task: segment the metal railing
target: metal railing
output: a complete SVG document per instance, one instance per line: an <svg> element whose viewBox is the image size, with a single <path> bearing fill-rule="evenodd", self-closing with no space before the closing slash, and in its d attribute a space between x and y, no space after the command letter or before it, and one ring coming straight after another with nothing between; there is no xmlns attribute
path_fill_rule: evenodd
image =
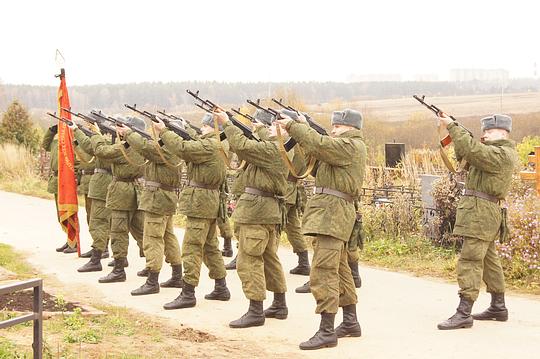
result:
<svg viewBox="0 0 540 359"><path fill-rule="evenodd" d="M26 289L33 288L33 313L24 315L14 318L13 318L0 322L0 329L7 328L28 321L33 321L33 359L42 359L43 333L43 318L42 314L43 304L43 286L42 279L32 279L26 281L0 286L0 295L4 295Z"/></svg>

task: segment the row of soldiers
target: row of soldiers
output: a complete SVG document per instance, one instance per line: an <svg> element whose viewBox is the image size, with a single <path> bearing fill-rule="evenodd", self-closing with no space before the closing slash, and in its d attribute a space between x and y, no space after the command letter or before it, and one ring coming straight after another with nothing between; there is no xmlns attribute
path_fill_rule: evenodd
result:
<svg viewBox="0 0 540 359"><path fill-rule="evenodd" d="M84 194L93 249L81 256L90 256L89 262L79 268L79 272L102 271L101 259L108 256L107 249L110 240L114 259L112 272L99 279L100 283L126 281L127 254L130 232L137 243L140 255L146 257L146 267L136 274L148 277L143 285L132 291L132 296L159 293L160 286L181 288L180 296L163 306L166 310L196 306L195 288L198 284L202 262L208 267L210 278L215 280L215 288L204 299L229 301L230 293L226 284L226 269L222 256L232 254L231 241L233 235L226 210L227 188L227 170L229 151L235 153L238 160L246 163L242 169L237 170L231 191L238 200L232 217L235 224L234 235L238 240L238 255L226 268L237 268L244 292L250 303L247 313L239 319L230 323L230 327L241 328L263 325L266 318L286 319L288 314L285 279L277 251L282 228L298 257L298 265L289 272L293 274L310 275L307 240L302 232L301 219L304 198L302 185L284 166L276 142L278 119L259 109L255 113L254 133L258 140L249 139L220 112L204 114L200 135L189 133L196 140L185 140L159 122L152 126L160 138L148 139L126 126L118 126L116 130L121 140L115 142L96 131L90 135L73 124L75 152L79 161L80 193ZM307 155L338 163L351 162L351 168L336 172L321 161L317 170L322 180L315 189L325 207L339 206L325 216L315 212L311 213L311 236L321 233L321 237L313 243L315 251L324 255L313 264L320 274L296 290L301 293L311 292L322 299L316 311L325 316L324 323L330 328L329 316L333 318L340 302L345 304L348 315L338 334L342 336L361 336L360 327L356 319L356 287L360 287L357 247L346 246L356 217L353 197L358 197L365 165L365 148L360 136L362 121L361 113L351 110L334 113L334 126L349 134L337 142L327 135L323 146L319 141L320 136L303 123L290 120L289 126L301 125L298 143L288 154L295 168L303 172L307 167ZM173 229L173 216L177 211L186 216L186 228L181 250ZM44 148L51 151L51 168L56 168L55 137L56 127L52 125L44 139ZM172 278L160 284L158 280L164 258L172 267ZM127 120L131 127L146 131L145 121L130 116ZM337 268L347 280L347 296L336 295L342 287ZM264 311L262 306L267 290L274 293L272 305ZM224 252L218 249L217 226L224 239ZM215 135L215 126L226 134L227 141L219 141ZM49 182L51 191L56 190L56 173L52 170ZM329 345L321 340L304 344L308 347ZM332 292L328 292L327 279L335 274ZM56 250L71 254L75 249L65 245ZM186 167L187 183L181 183L183 162ZM281 125L283 136L289 131L285 125Z"/></svg>
<svg viewBox="0 0 540 359"><path fill-rule="evenodd" d="M89 226L93 241L90 261L80 268L81 272L101 270L101 260L110 239L114 260L113 272L98 280L103 283L125 281L129 232L136 239L141 256L146 257L146 267L137 274L148 278L143 285L132 291L133 296L160 292L158 279L163 259L172 266L172 277L160 286L181 288L179 297L163 306L166 310L196 306L195 289L198 285L202 262L209 268L209 277L215 281L214 290L204 297L209 300L229 300L230 294L225 280L226 270L217 239L217 226L225 239L225 253L230 252L231 232L225 206L227 166L231 166L230 151L244 164L237 170L232 192L237 196L236 207L231 218L234 223L234 235L238 241L238 253L235 265L250 307L243 316L229 323L233 329L265 325L265 318L287 319L288 311L285 296L287 289L284 274L277 252L282 228L300 259L292 273L310 275L310 280L300 290L312 293L316 301L316 313L320 314L320 326L314 336L299 345L302 350L336 346L338 338L362 336L356 313L357 296L355 288L360 286L357 263L359 238L358 204L366 162L366 149L362 136L363 117L358 111L348 109L331 114L332 131L329 137L315 131L301 114L296 115L285 110L276 117L257 110L253 127L254 138L250 137L231 121L228 114L218 108L202 117L201 135L192 132L190 141L172 131L157 117L151 128L156 137L141 136L140 131L146 131L145 122L134 117L128 119L129 126L116 126L121 141L113 143L103 135L82 131L72 124L77 150L87 154L79 157L84 166L94 164L94 170L80 168L84 176L91 170L88 192ZM507 194L515 161L514 143L508 139L512 119L501 114L481 119L483 136L480 142L456 122L441 113L439 119L454 140L458 157L469 162L470 170L465 193L458 210L455 235L464 236L464 245L458 266L458 280L460 287L460 305L453 316L439 325L439 329L454 329L472 326L472 319L507 320L508 313L504 304L504 280L493 242L504 231L500 200ZM297 177L285 164L287 158L299 172L309 168L308 158L316 161L310 172L315 178L314 194L306 204L301 226L299 215L301 206ZM478 295L482 277L492 295L492 305L484 312L471 317L471 308ZM186 228L181 250L173 229L173 215L178 211L186 216ZM284 154L281 136L288 136L296 141L292 150ZM314 251L312 269L309 264L306 239L310 237ZM53 149L54 126L45 138L45 147ZM272 304L264 311L263 306L267 290L274 293ZM343 310L343 322L334 328L335 316L340 306ZM181 163L186 165L187 183L181 184ZM226 142L219 139L219 133L225 134ZM49 183L54 187L54 175Z"/></svg>

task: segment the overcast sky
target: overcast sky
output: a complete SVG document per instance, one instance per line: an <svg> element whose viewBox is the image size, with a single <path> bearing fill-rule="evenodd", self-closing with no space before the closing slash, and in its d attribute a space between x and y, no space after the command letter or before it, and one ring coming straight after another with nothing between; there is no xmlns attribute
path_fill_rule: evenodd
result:
<svg viewBox="0 0 540 359"><path fill-rule="evenodd" d="M411 78L416 74L436 74L444 80L451 68L503 68L509 70L511 77L533 77L535 64L540 68L540 4L536 1L425 0L315 1L274 0L270 1L218 0L164 1L160 0L134 1L107 0L75 1L43 0L39 1L3 0L0 4L0 78L1 83L56 85L55 49L59 48L65 57L68 85L154 81L212 80L221 81L345 81L352 74L401 74L404 79Z"/></svg>

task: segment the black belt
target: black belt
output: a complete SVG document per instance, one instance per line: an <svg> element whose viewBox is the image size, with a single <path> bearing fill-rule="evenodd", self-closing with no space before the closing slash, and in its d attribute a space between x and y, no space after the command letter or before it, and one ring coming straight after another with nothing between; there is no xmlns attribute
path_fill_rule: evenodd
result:
<svg viewBox="0 0 540 359"><path fill-rule="evenodd" d="M336 190L324 187L315 187L314 189L314 193L317 194L327 194L341 198L351 203L354 203L354 198L350 194L346 193Z"/></svg>
<svg viewBox="0 0 540 359"><path fill-rule="evenodd" d="M100 168L96 168L93 173L95 174L97 173L108 174L112 173L109 170Z"/></svg>
<svg viewBox="0 0 540 359"><path fill-rule="evenodd" d="M164 184L156 182L146 180L145 183L145 188L148 187L156 189L158 188L162 189L166 191L175 192L179 192L180 190L180 188Z"/></svg>
<svg viewBox="0 0 540 359"><path fill-rule="evenodd" d="M477 191L476 190L464 189L463 194L465 196L470 196L479 198L498 204L500 201L500 199L496 197L483 192Z"/></svg>
<svg viewBox="0 0 540 359"><path fill-rule="evenodd" d="M201 183L196 182L191 180L189 180L187 184L188 186L196 188L199 188L211 190L219 190L220 185L209 185Z"/></svg>
<svg viewBox="0 0 540 359"><path fill-rule="evenodd" d="M250 187L245 187L245 188L244 192L250 194L259 196L264 197L271 197L273 198L277 196L274 193L262 191L256 188Z"/></svg>

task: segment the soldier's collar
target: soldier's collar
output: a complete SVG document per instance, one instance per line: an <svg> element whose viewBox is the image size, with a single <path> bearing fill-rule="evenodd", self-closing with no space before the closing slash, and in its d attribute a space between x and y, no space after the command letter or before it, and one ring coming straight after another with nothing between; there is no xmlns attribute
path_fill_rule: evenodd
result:
<svg viewBox="0 0 540 359"><path fill-rule="evenodd" d="M498 139L500 140L488 141L484 142L485 145L504 146L511 147L515 147L516 145L515 141L514 141L510 139Z"/></svg>
<svg viewBox="0 0 540 359"><path fill-rule="evenodd" d="M362 130L357 129L353 129L343 133L336 137L339 138L339 137L352 138L357 137L362 138Z"/></svg>

